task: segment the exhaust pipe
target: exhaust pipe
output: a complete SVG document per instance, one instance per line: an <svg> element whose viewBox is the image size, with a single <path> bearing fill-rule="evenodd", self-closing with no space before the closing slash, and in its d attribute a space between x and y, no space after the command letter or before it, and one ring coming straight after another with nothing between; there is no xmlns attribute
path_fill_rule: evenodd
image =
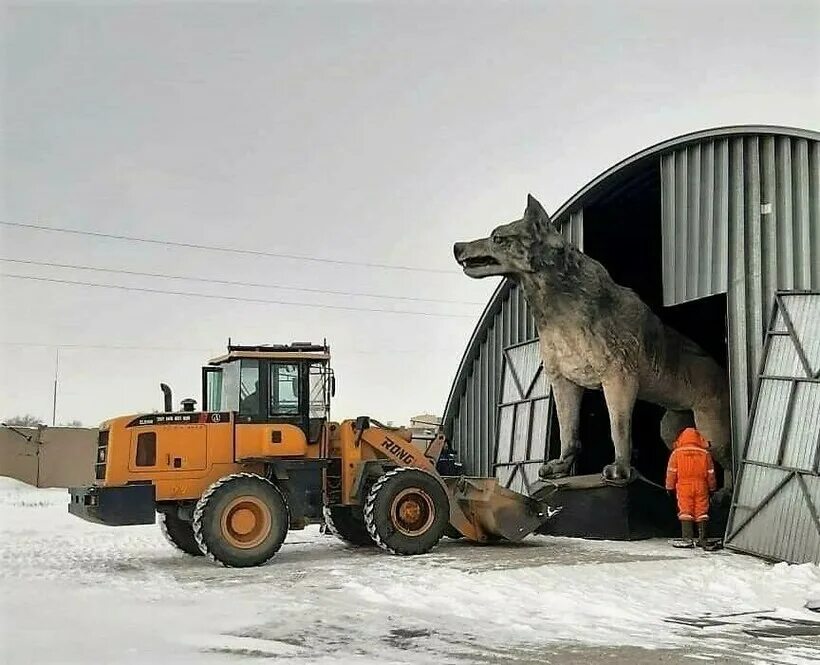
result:
<svg viewBox="0 0 820 665"><path fill-rule="evenodd" d="M166 383L161 383L160 386L164 396L164 412L168 413L173 411L172 398L172 392L170 387Z"/></svg>

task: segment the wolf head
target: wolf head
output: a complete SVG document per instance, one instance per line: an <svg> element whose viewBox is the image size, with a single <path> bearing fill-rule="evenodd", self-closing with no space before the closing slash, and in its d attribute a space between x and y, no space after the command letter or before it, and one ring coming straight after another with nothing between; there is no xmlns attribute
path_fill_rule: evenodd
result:
<svg viewBox="0 0 820 665"><path fill-rule="evenodd" d="M528 195L526 210L522 219L497 227L488 237L467 242L459 242L454 245L455 259L462 267L466 275L475 278L501 275L520 280L525 275L558 267L565 259L568 245L541 205L532 195Z"/></svg>

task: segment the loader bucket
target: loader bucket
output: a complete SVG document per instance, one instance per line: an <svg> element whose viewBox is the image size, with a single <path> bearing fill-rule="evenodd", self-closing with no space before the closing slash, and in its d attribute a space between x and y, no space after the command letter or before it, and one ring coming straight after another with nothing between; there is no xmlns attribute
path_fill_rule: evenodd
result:
<svg viewBox="0 0 820 665"><path fill-rule="evenodd" d="M443 477L451 497L451 525L468 539L483 542L502 538L516 542L533 532L557 512L545 503L500 486L496 478L460 477Z"/></svg>

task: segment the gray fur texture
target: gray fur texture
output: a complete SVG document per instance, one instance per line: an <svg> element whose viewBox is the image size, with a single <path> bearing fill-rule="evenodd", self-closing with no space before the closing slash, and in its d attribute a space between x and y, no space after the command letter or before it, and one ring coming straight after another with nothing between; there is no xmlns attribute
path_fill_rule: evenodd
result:
<svg viewBox="0 0 820 665"><path fill-rule="evenodd" d="M728 383L725 371L694 342L664 324L632 290L615 283L603 266L567 242L539 203L531 194L523 218L496 228L488 238L454 244L455 258L469 277L506 276L520 284L535 320L544 368L552 386L560 430L561 456L541 468L542 477L557 477L571 474L580 444L579 433L581 397L585 389L603 390L607 406L615 453L614 462L604 467L603 476L611 482L627 482L631 476L632 414L637 398L666 407L660 434L669 447L682 428L694 423L711 444L714 456L727 471L731 469L730 417Z"/></svg>

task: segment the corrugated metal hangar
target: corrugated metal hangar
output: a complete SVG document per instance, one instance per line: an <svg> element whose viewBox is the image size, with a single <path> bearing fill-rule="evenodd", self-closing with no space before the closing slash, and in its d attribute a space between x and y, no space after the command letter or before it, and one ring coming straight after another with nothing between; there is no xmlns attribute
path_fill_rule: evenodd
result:
<svg viewBox="0 0 820 665"><path fill-rule="evenodd" d="M615 281L634 290L664 322L696 341L728 370L731 388L733 442L737 485L727 538L728 545L774 559L820 562L820 297L820 265L820 132L771 126L742 126L706 130L671 139L628 157L587 184L552 216L569 240L607 268ZM445 408L443 426L468 473L496 475L509 487L526 492L543 461L557 456L559 443L548 383L541 374L536 331L523 294L512 281L502 280L479 320L463 356ZM584 397L579 472L596 473L612 458L606 407L600 394L589 390ZM652 480L659 480L668 452L659 437L660 408L639 402L634 417L635 467ZM489 228L506 220L487 220Z"/></svg>

